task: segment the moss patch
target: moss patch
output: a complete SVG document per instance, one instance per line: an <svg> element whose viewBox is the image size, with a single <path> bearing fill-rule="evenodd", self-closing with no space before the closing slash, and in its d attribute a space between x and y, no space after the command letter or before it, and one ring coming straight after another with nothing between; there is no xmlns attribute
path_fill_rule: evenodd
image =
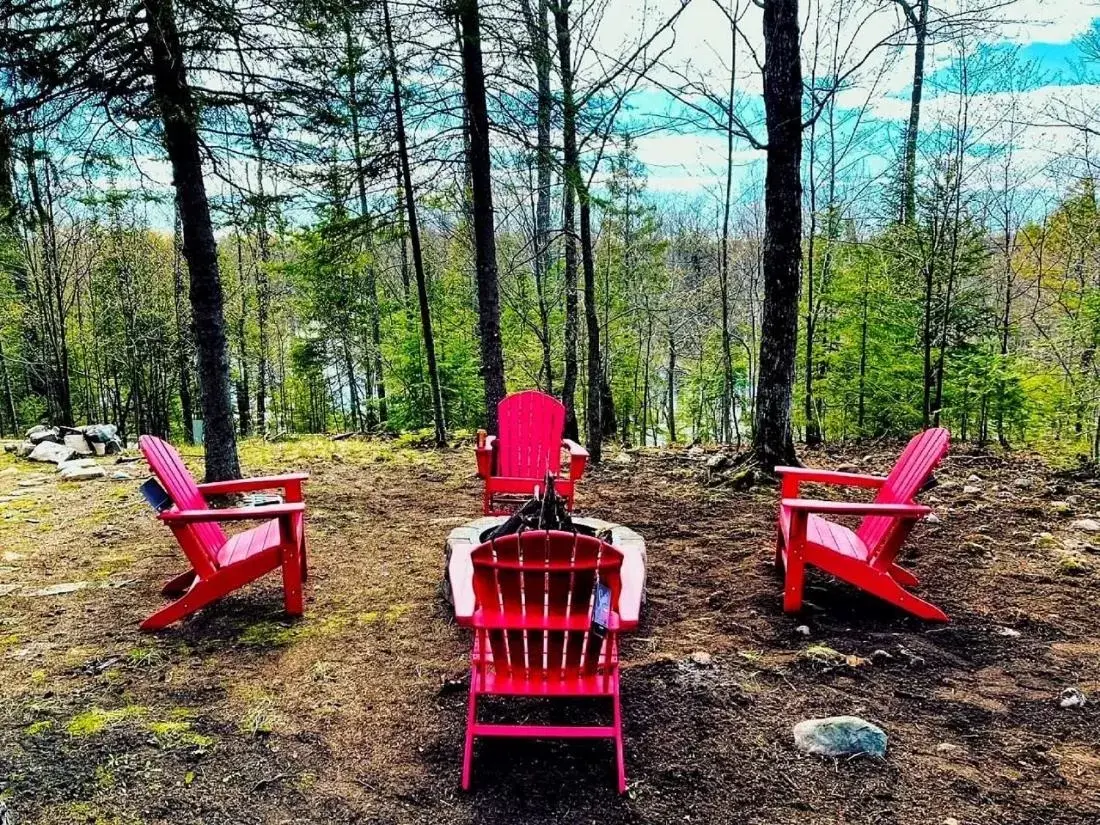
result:
<svg viewBox="0 0 1100 825"><path fill-rule="evenodd" d="M66 724L66 732L70 735L76 737L92 736L101 732L107 728L128 719L140 718L146 716L148 712L146 707L133 705L114 710L106 710L96 707L75 716Z"/></svg>

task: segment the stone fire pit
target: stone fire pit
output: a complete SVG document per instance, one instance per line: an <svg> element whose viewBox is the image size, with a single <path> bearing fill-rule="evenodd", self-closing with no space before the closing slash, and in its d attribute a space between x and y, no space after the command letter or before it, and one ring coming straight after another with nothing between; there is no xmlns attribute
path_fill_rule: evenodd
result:
<svg viewBox="0 0 1100 825"><path fill-rule="evenodd" d="M447 601L454 606L456 619L461 623L473 615L475 602L472 579L473 567L470 558L471 551L482 543L482 535L506 521L506 516L488 516L473 520L452 530L446 541L444 590ZM594 518L574 517L572 523L597 535L611 533L610 544L622 552L624 557L621 573L622 587L619 604L619 613L623 622L637 622L645 599L646 563L646 550L643 536L624 526Z"/></svg>

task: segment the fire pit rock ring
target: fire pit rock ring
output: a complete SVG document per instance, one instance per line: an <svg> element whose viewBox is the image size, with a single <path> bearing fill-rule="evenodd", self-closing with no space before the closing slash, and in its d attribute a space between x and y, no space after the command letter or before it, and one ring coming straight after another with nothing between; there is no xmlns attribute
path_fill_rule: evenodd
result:
<svg viewBox="0 0 1100 825"><path fill-rule="evenodd" d="M470 560L471 552L487 538L490 531L503 524L507 516L488 516L473 520L452 530L445 543L445 568L443 584L444 597L454 608L456 620L462 621L473 615L475 602L473 587L473 566ZM642 606L645 602L646 560L646 547L642 536L628 527L596 518L574 517L572 521L578 531L602 537L624 555L621 573L622 587L619 604L619 615L624 622L638 621Z"/></svg>

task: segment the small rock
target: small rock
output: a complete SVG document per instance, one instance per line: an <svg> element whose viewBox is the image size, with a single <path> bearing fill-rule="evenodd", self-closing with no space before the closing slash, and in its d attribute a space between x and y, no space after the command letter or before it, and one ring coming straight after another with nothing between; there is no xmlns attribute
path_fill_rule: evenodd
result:
<svg viewBox="0 0 1100 825"><path fill-rule="evenodd" d="M883 649L877 649L871 653L871 658L872 662L884 662L893 660L894 657L887 651Z"/></svg>
<svg viewBox="0 0 1100 825"><path fill-rule="evenodd" d="M1075 507L1080 503L1081 499L1080 495L1073 494L1071 495L1067 495L1064 499L1066 503L1073 507Z"/></svg>
<svg viewBox="0 0 1100 825"><path fill-rule="evenodd" d="M819 644L815 644L806 648L799 653L800 658L806 659L823 664L836 665L845 662L845 656L829 646Z"/></svg>
<svg viewBox="0 0 1100 825"><path fill-rule="evenodd" d="M934 513L930 513L925 517L924 522L927 524L938 524L942 522L942 519Z"/></svg>
<svg viewBox="0 0 1100 825"><path fill-rule="evenodd" d="M997 635L1010 638L1017 638L1021 636L1020 632L1014 629L1006 627L998 627L993 631Z"/></svg>
<svg viewBox="0 0 1100 825"><path fill-rule="evenodd" d="M1085 532L1100 532L1100 522L1093 519L1084 518L1073 521L1070 526L1072 529Z"/></svg>
<svg viewBox="0 0 1100 825"><path fill-rule="evenodd" d="M837 466L837 471L841 472L856 473L860 472L860 468L856 464L850 463L844 463Z"/></svg>
<svg viewBox="0 0 1100 825"><path fill-rule="evenodd" d="M810 628L806 625L800 625L795 628L796 633L800 634L807 637L810 636Z"/></svg>
<svg viewBox="0 0 1100 825"><path fill-rule="evenodd" d="M130 474L124 471L116 471L111 474L110 478L114 480L128 480L132 478Z"/></svg>
<svg viewBox="0 0 1100 825"><path fill-rule="evenodd" d="M942 825L960 825L960 821L953 817L946 817L943 821Z"/></svg>
<svg viewBox="0 0 1100 825"><path fill-rule="evenodd" d="M28 457L30 460L39 462L59 464L75 457L75 453L72 449L57 443L48 441L44 441L36 445Z"/></svg>
<svg viewBox="0 0 1100 825"><path fill-rule="evenodd" d="M981 492L980 488L976 486L972 485L967 485L963 487L962 492L967 495L975 495Z"/></svg>
<svg viewBox="0 0 1100 825"><path fill-rule="evenodd" d="M706 467L712 471L718 471L728 466L730 462L730 457L724 453L717 453L709 458L706 462Z"/></svg>
<svg viewBox="0 0 1100 825"><path fill-rule="evenodd" d="M704 651L697 651L691 654L690 659L692 663L699 667L709 668L713 666L713 660L711 654Z"/></svg>
<svg viewBox="0 0 1100 825"><path fill-rule="evenodd" d="M943 742L945 743L939 743L936 747L936 752L942 754L955 752L960 750L960 746L950 743Z"/></svg>
<svg viewBox="0 0 1100 825"><path fill-rule="evenodd" d="M967 477L966 481L969 483L976 483L982 480L980 477L975 474L971 474L971 475Z"/></svg>
<svg viewBox="0 0 1100 825"><path fill-rule="evenodd" d="M884 758L887 747L887 735L882 729L858 717L850 716L838 716L819 719L811 719L800 722L794 726L793 733L796 747L805 752L828 756L867 755Z"/></svg>
<svg viewBox="0 0 1100 825"><path fill-rule="evenodd" d="M703 455L705 452L704 448L697 444L696 444L687 449L686 454L690 457L697 457Z"/></svg>
<svg viewBox="0 0 1100 825"><path fill-rule="evenodd" d="M629 465L633 463L633 459L628 453L621 451L614 457L613 462L622 465Z"/></svg>
<svg viewBox="0 0 1100 825"><path fill-rule="evenodd" d="M65 446L71 449L78 455L92 455L94 451L83 434L70 434L65 436L63 442Z"/></svg>
<svg viewBox="0 0 1100 825"><path fill-rule="evenodd" d="M1053 511L1058 514L1065 515L1070 514L1074 508L1066 501L1053 501L1050 506Z"/></svg>
<svg viewBox="0 0 1100 825"><path fill-rule="evenodd" d="M1062 691L1059 704L1063 708L1081 707L1085 705L1087 701L1085 694L1079 689L1075 687L1068 687Z"/></svg>
<svg viewBox="0 0 1100 825"><path fill-rule="evenodd" d="M1021 489L1028 489L1033 488L1036 484L1035 479L1026 476L1015 479L1013 483L1014 486Z"/></svg>
<svg viewBox="0 0 1100 825"><path fill-rule="evenodd" d="M35 445L28 441L17 444L14 451L16 456L23 458L28 458L33 451L36 445Z"/></svg>
<svg viewBox="0 0 1100 825"><path fill-rule="evenodd" d="M31 592L30 595L36 597L42 597L67 594L81 590L89 586L91 583L84 581L78 582L64 583L48 586Z"/></svg>
<svg viewBox="0 0 1100 825"><path fill-rule="evenodd" d="M72 467L68 469L62 470L60 476L62 480L71 481L81 481L105 477L105 472L103 468L98 466L88 466L86 467Z"/></svg>
<svg viewBox="0 0 1100 825"><path fill-rule="evenodd" d="M17 486L23 488L31 488L40 487L43 483L43 479L39 478L29 478L27 479L23 479L17 482Z"/></svg>

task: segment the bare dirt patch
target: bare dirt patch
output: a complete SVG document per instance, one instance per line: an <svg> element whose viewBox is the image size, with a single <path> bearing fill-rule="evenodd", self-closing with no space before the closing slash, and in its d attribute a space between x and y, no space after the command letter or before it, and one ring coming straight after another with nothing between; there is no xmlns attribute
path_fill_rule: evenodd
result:
<svg viewBox="0 0 1100 825"><path fill-rule="evenodd" d="M246 447L243 460L251 473L306 469L312 568L304 620L289 623L282 613L278 577L250 586L180 626L150 637L136 626L162 602L158 584L184 568L182 556L136 493L145 467L134 466L134 479L18 486L34 471L4 458L0 462L0 623L0 792L21 823L427 823L643 822L848 823L1093 823L1100 817L1100 554L1072 521L1100 511L1100 488L1088 479L1053 474L1039 460L953 455L938 474L939 486L925 494L942 521L919 527L906 556L926 595L954 618L948 626L925 625L823 576L812 576L801 617L781 613L779 580L771 566L776 491L763 486L740 492L708 479L702 463L677 450L635 455L632 465L607 464L582 485L577 499L583 513L626 523L646 536L649 555L649 599L641 628L625 642L623 688L630 794L613 793L610 747L602 743L487 742L476 751L474 792L462 795L457 786L465 715L467 634L453 625L439 595L443 540L456 519L479 514L479 496L470 448L437 453L362 442L313 440ZM789 729L803 718L842 713L862 714L891 735L886 761L833 761L795 751ZM583 706L500 708L502 714L592 713ZM1061 708L1057 699L1067 685L1096 697L1082 708ZM864 456L837 453L808 455L806 462L829 467ZM827 645L858 664L838 663L805 653L813 645ZM883 445L862 464L882 471L896 452ZM52 586L80 583L80 588L54 595L30 595ZM710 667L691 661L695 650L711 654Z"/></svg>

